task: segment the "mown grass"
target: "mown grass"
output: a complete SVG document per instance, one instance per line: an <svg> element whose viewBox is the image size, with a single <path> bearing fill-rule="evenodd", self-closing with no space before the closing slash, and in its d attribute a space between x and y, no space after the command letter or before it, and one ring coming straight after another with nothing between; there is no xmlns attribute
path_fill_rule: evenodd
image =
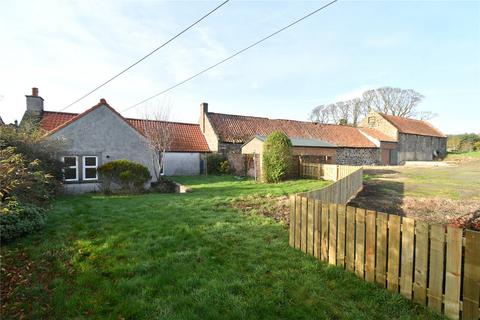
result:
<svg viewBox="0 0 480 320"><path fill-rule="evenodd" d="M447 157L446 158L447 161L454 160L469 158L480 158L480 151L473 151L469 152L465 152L461 153L455 152L448 153Z"/></svg>
<svg viewBox="0 0 480 320"><path fill-rule="evenodd" d="M353 275L340 269L319 262L288 246L288 232L284 226L264 216L245 215L230 206L230 202L238 197L252 195L284 195L321 187L325 182L302 180L269 185L237 180L232 177L185 177L178 180L192 187L193 192L188 194L148 194L136 196L104 196L94 194L59 198L55 203L46 228L39 233L2 247L2 280L15 263L20 269L27 259L32 267L24 276L30 279L17 287L10 298L1 302L10 304L3 310L2 319L17 318L20 311L26 318L165 319L431 319L440 317L422 307L358 279Z"/></svg>

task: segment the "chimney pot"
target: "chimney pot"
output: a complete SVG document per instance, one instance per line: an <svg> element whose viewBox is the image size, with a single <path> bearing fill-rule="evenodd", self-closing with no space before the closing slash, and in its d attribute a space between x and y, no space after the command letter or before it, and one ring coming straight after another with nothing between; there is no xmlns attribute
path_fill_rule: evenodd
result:
<svg viewBox="0 0 480 320"><path fill-rule="evenodd" d="M32 113L39 115L43 114L44 106L44 102L43 98L38 95L38 88L34 87L32 89L31 95L26 95L26 102L27 112Z"/></svg>

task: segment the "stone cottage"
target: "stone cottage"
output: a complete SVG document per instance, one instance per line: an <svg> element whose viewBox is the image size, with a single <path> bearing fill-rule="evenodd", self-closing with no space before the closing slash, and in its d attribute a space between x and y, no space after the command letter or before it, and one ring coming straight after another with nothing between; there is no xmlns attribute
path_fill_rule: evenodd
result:
<svg viewBox="0 0 480 320"><path fill-rule="evenodd" d="M65 188L67 192L84 192L99 189L99 179L96 168L109 161L120 159L126 159L140 163L146 166L154 177L154 172L152 152L147 143L144 133L147 126L153 126L162 125L166 127L171 137L171 144L165 156L164 170L163 175L192 175L199 174L203 169L203 162L204 154L210 151L198 124L146 120L125 118L116 111L103 99L96 105L80 114L48 111L44 110L44 99L38 95L38 89L33 88L31 95L27 95L27 109L21 122L30 121L35 121L39 127L45 131L49 138L62 141L62 149L57 156L65 163Z"/></svg>

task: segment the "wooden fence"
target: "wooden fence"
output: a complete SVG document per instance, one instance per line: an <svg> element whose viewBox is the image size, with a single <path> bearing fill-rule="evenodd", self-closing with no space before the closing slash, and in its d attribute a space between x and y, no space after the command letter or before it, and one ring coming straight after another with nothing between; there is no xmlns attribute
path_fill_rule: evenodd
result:
<svg viewBox="0 0 480 320"><path fill-rule="evenodd" d="M300 172L302 177L312 177L320 179L331 180L335 181L334 183L320 189L302 193L299 195L330 203L345 204L361 190L363 185L363 170L361 167L337 165L314 164L306 163L300 163Z"/></svg>
<svg viewBox="0 0 480 320"><path fill-rule="evenodd" d="M360 167L356 166L342 165L327 164L313 163L300 162L299 167L299 173L300 177L308 178L321 179L335 181L345 177L353 172L358 170Z"/></svg>
<svg viewBox="0 0 480 320"><path fill-rule="evenodd" d="M430 225L409 218L342 205L325 203L315 199L297 195L291 197L290 246L300 250L330 264L347 269L366 281L375 283L393 292L398 292L407 298L425 305L454 319L479 319L480 281L480 232L441 225Z"/></svg>

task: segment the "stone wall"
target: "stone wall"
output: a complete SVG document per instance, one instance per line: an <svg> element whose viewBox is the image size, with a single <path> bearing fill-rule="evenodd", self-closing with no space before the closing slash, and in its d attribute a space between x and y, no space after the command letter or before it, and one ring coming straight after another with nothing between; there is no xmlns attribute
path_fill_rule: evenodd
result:
<svg viewBox="0 0 480 320"><path fill-rule="evenodd" d="M363 127L375 129L382 132L392 138L397 139L398 129L394 126L388 121L379 114L375 112L370 112L367 117L366 117L360 122L359 127Z"/></svg>
<svg viewBox="0 0 480 320"><path fill-rule="evenodd" d="M235 175L239 175L242 176L246 174L246 168L245 164L246 160L246 155L244 155L240 153L230 153L226 154L228 160L230 164L230 166L233 170Z"/></svg>
<svg viewBox="0 0 480 320"><path fill-rule="evenodd" d="M376 165L380 164L380 148L337 148L336 160L336 164L347 165Z"/></svg>
<svg viewBox="0 0 480 320"><path fill-rule="evenodd" d="M430 161L436 159L440 159L446 156L446 138L406 134L399 134L398 149L398 159L399 165L405 161Z"/></svg>

